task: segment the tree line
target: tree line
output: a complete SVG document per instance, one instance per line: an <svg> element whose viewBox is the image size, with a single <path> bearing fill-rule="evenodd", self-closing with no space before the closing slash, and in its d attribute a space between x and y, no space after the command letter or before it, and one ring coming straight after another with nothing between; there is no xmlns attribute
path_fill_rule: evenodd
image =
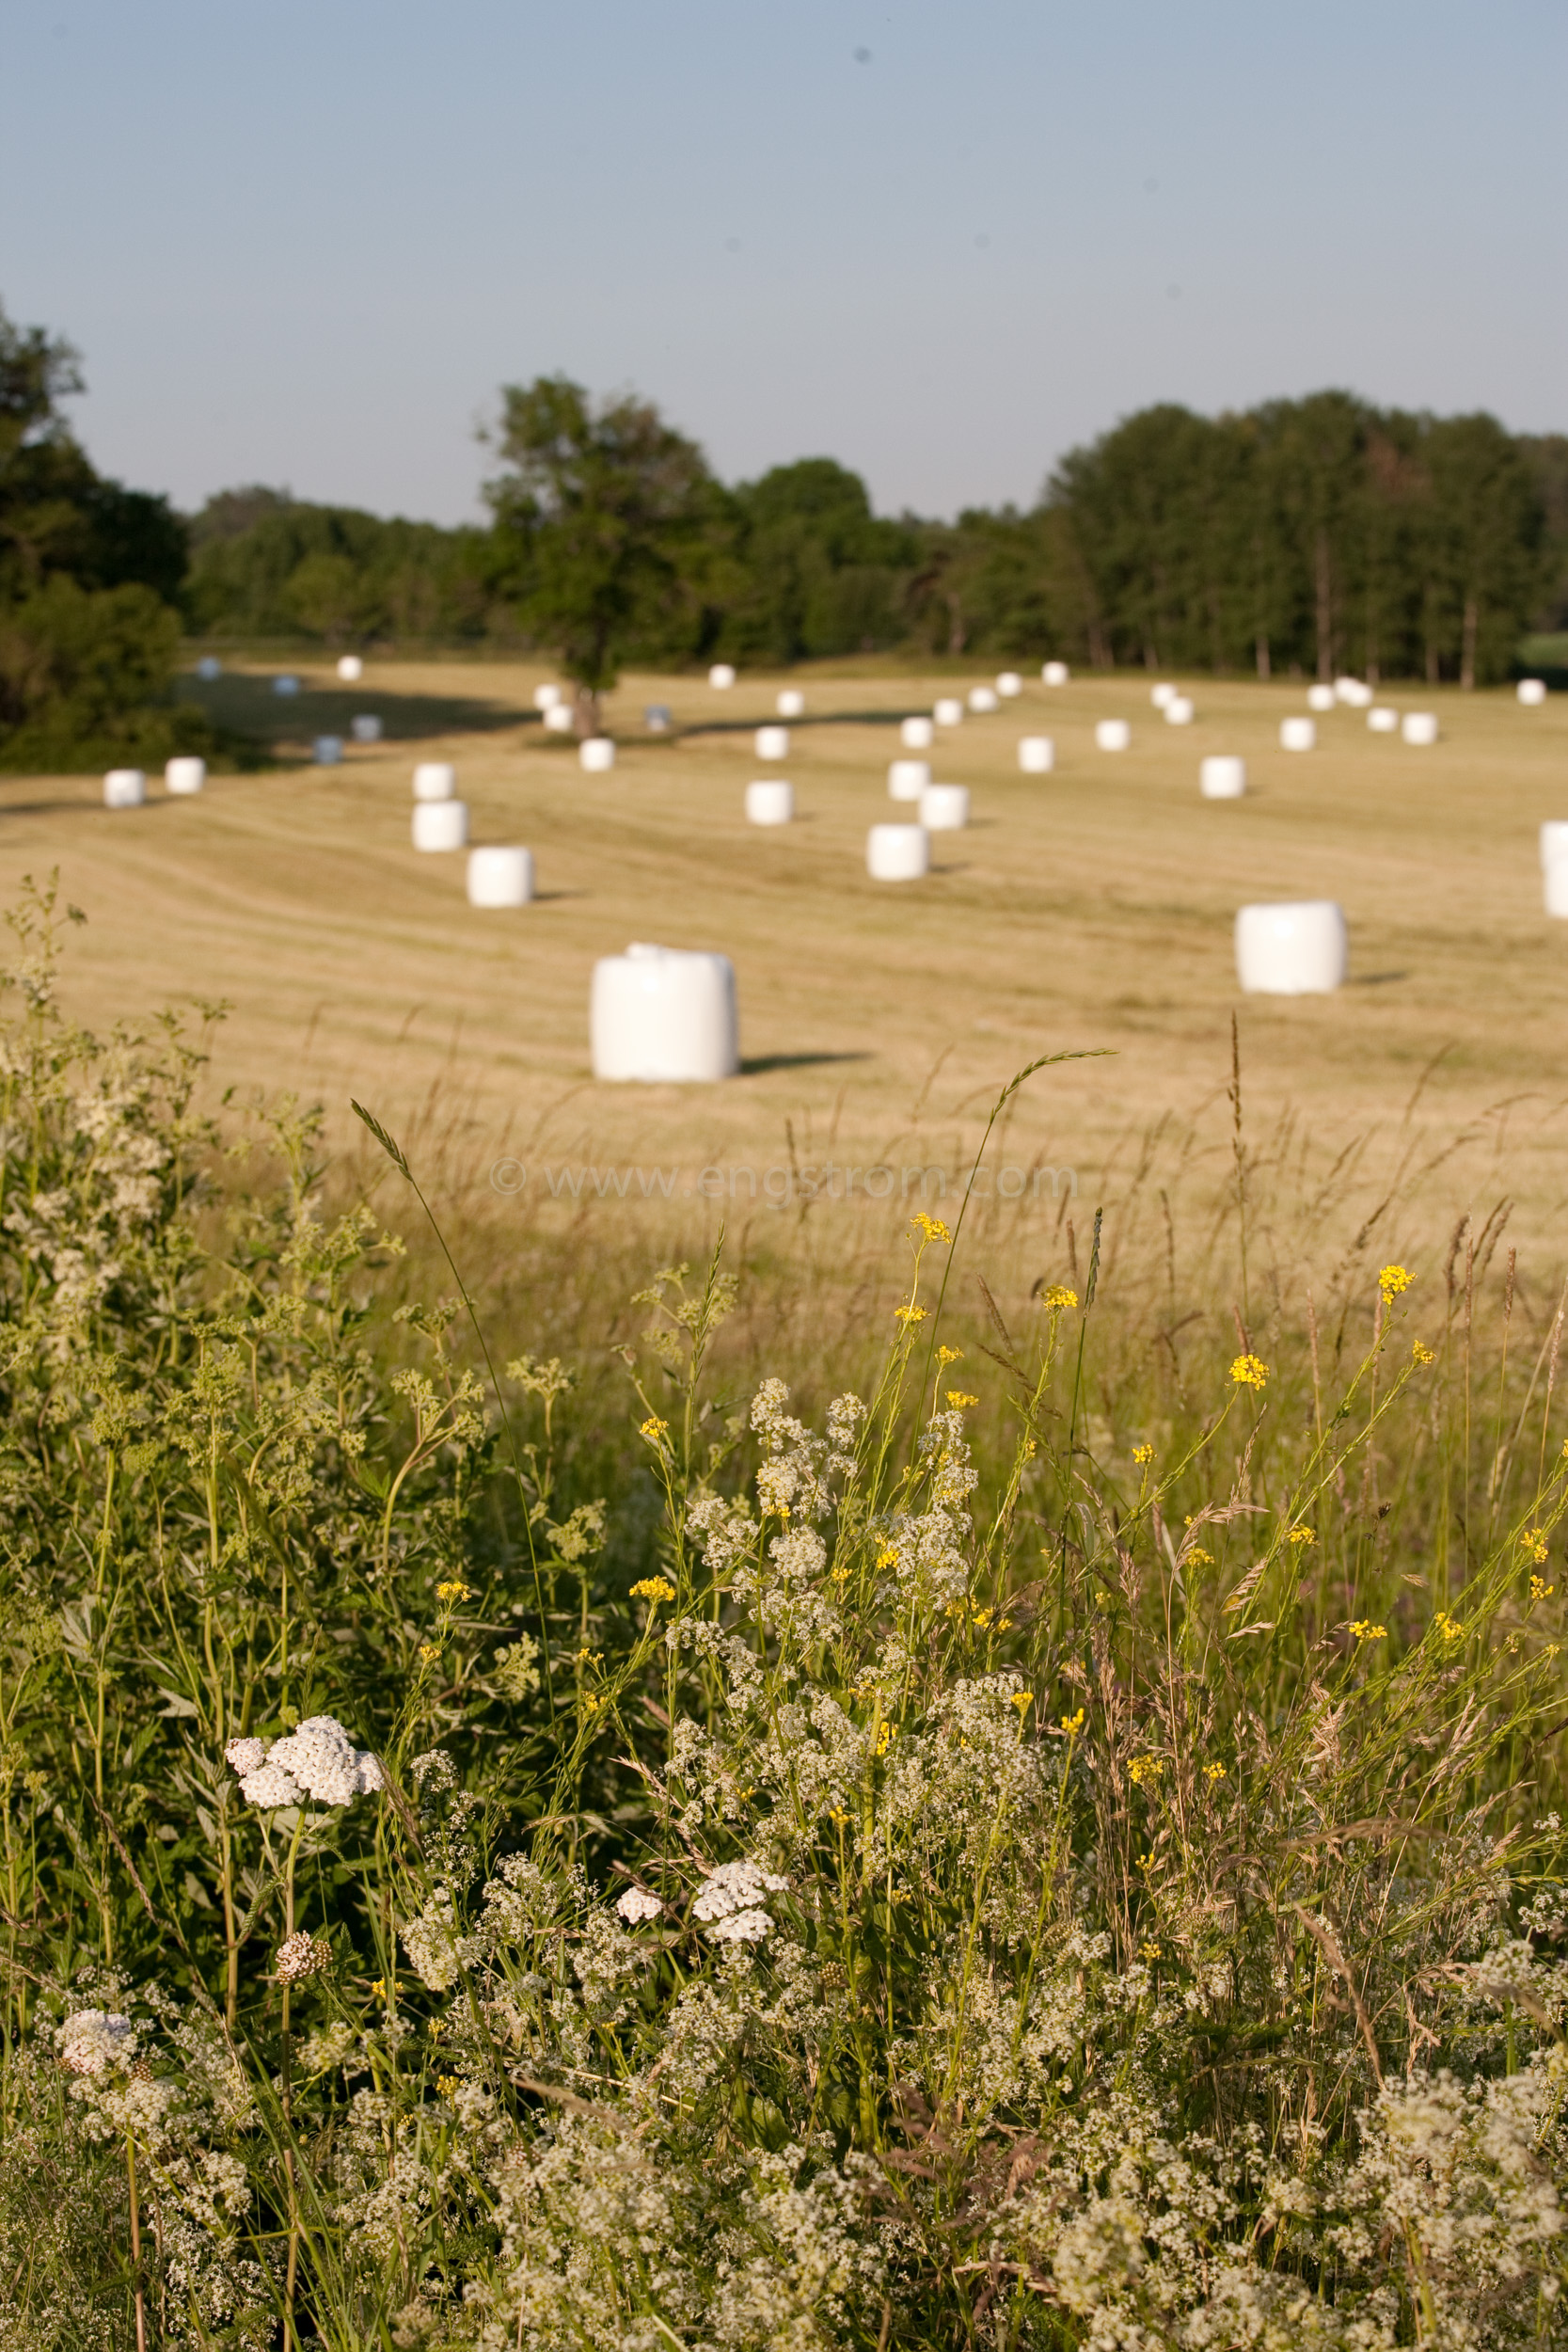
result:
<svg viewBox="0 0 1568 2352"><path fill-rule="evenodd" d="M699 445L635 395L599 401L562 376L504 389L491 442L486 524L450 529L308 501L259 485L219 493L194 516L98 475L66 421L61 404L83 388L77 353L42 328L17 328L0 310L0 762L45 767L195 747L204 719L168 697L181 636L330 648L422 645L546 651L580 687L585 724L622 666L678 667L720 658L767 667L865 653L1019 659L1055 654L1081 664L1330 677L1341 671L1480 686L1508 675L1523 630L1568 627L1568 436L1512 437L1494 418L1396 412L1334 390L1209 419L1169 403L1142 410L1061 461L1032 508L968 509L953 522L877 516L861 477L829 457L805 458L735 485L718 480Z"/></svg>

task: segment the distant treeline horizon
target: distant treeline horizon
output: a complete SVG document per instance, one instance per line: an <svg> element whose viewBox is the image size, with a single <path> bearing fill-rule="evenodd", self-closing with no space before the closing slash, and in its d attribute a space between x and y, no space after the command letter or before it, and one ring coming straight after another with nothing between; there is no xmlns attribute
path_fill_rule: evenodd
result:
<svg viewBox="0 0 1568 2352"><path fill-rule="evenodd" d="M1140 410L1059 463L1033 508L968 509L953 522L876 516L862 478L831 457L804 458L733 486L704 473L697 530L687 534L689 590L648 613L634 658L648 668L676 668L719 658L772 665L871 653L1067 658L1092 668L1141 665L1259 675L1362 674L1480 685L1509 676L1523 634L1568 628L1568 436L1513 436L1485 413L1449 418L1377 408L1345 392L1328 391L1209 419L1169 403ZM186 524L191 558L178 600L192 635L361 648L382 644L531 650L517 615L524 559L503 502L488 527L395 520L255 485L218 493Z"/></svg>

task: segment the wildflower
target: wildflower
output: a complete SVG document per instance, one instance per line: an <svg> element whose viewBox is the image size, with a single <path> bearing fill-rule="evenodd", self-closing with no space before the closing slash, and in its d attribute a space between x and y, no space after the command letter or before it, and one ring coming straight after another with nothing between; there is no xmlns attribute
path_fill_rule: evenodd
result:
<svg viewBox="0 0 1568 2352"><path fill-rule="evenodd" d="M899 1555L896 1547L889 1544L884 1544L879 1549L876 1560L876 1566L879 1571L896 1566Z"/></svg>
<svg viewBox="0 0 1568 2352"><path fill-rule="evenodd" d="M1053 1284L1044 1291L1042 1303L1048 1311L1058 1311L1076 1309L1079 1303L1077 1294L1071 1289L1062 1285Z"/></svg>
<svg viewBox="0 0 1568 2352"><path fill-rule="evenodd" d="M292 1734L270 1743L248 1740L231 1740L224 1751L247 1800L264 1810L301 1804L309 1798L318 1804L339 1807L348 1804L358 1795L379 1792L385 1785L380 1764L372 1755L355 1749L344 1728L333 1717L323 1715L303 1719Z"/></svg>
<svg viewBox="0 0 1568 2352"><path fill-rule="evenodd" d="M1383 1267L1378 1274L1378 1284L1385 1305L1389 1304L1411 1286L1413 1278L1403 1266L1392 1263Z"/></svg>
<svg viewBox="0 0 1568 2352"><path fill-rule="evenodd" d="M960 1410L977 1406L979 1402L977 1395L955 1390L951 1390L946 1392L946 1401L949 1406L957 1410Z"/></svg>
<svg viewBox="0 0 1568 2352"><path fill-rule="evenodd" d="M1433 1622L1435 1630L1445 1642L1450 1642L1463 1638L1464 1627L1446 1611L1439 1610L1435 1614Z"/></svg>
<svg viewBox="0 0 1568 2352"><path fill-rule="evenodd" d="M1158 1942L1146 1939L1142 1942L1140 1948L1145 1960L1157 1961L1163 1957L1163 1948Z"/></svg>
<svg viewBox="0 0 1568 2352"><path fill-rule="evenodd" d="M640 1425L640 1434L652 1442L657 1444L669 1434L669 1423L656 1416L651 1416Z"/></svg>
<svg viewBox="0 0 1568 2352"><path fill-rule="evenodd" d="M954 1348L943 1343L938 1346L937 1358L938 1365L943 1368L950 1363L962 1360L965 1352L961 1349Z"/></svg>
<svg viewBox="0 0 1568 2352"><path fill-rule="evenodd" d="M718 1922L709 1931L715 1939L721 1942L760 1944L771 1931L772 1923L768 1912L760 1910L749 1910L728 1915Z"/></svg>
<svg viewBox="0 0 1568 2352"><path fill-rule="evenodd" d="M280 1983L291 1984L305 1980L325 1971L330 1963L330 1951L325 1940L314 1937L306 1931L298 1931L286 1938L277 1949L275 1960L276 1972Z"/></svg>
<svg viewBox="0 0 1568 2352"><path fill-rule="evenodd" d="M632 1927L660 1915L663 1907L659 1899L644 1890L632 1886L623 1893L616 1902L615 1908L621 1918Z"/></svg>
<svg viewBox="0 0 1568 2352"><path fill-rule="evenodd" d="M1525 1532L1520 1540L1527 1556L1539 1565L1544 1564L1548 1555L1548 1545L1543 1530L1538 1526Z"/></svg>
<svg viewBox="0 0 1568 2352"><path fill-rule="evenodd" d="M1213 1565L1213 1555L1200 1545L1188 1545L1182 1554L1184 1563L1198 1566Z"/></svg>
<svg viewBox="0 0 1568 2352"><path fill-rule="evenodd" d="M849 1817L846 1810L834 1807L830 1809L829 1818L840 1832L847 1826Z"/></svg>
<svg viewBox="0 0 1568 2352"><path fill-rule="evenodd" d="M1141 1467L1148 1466L1153 1459L1154 1450L1151 1444L1146 1443L1133 1448L1132 1457L1134 1463Z"/></svg>
<svg viewBox="0 0 1568 2352"><path fill-rule="evenodd" d="M1357 1642L1367 1642L1386 1638L1386 1627L1368 1620L1357 1620L1351 1623L1349 1629Z"/></svg>
<svg viewBox="0 0 1568 2352"><path fill-rule="evenodd" d="M1227 1769L1223 1762L1216 1760L1204 1767L1204 1776L1212 1785L1227 1778Z"/></svg>
<svg viewBox="0 0 1568 2352"><path fill-rule="evenodd" d="M1013 1694L1009 1703L1020 1711L1021 1723L1033 1702L1032 1693L1021 1692Z"/></svg>
<svg viewBox="0 0 1568 2352"><path fill-rule="evenodd" d="M584 1712L590 1714L601 1708L606 1703L601 1695L592 1692L586 1692L581 1695L581 1705Z"/></svg>
<svg viewBox="0 0 1568 2352"><path fill-rule="evenodd" d="M1532 1603L1539 1603L1555 1593L1555 1584L1547 1583L1538 1575L1532 1574L1529 1581L1529 1598Z"/></svg>
<svg viewBox="0 0 1568 2352"><path fill-rule="evenodd" d="M387 1986L385 1979L378 1977L370 1987L372 1998L379 2002L384 2002L387 1997Z"/></svg>
<svg viewBox="0 0 1568 2352"><path fill-rule="evenodd" d="M951 1240L951 1235L945 1225L940 1220L932 1218L926 1212L918 1212L911 1219L911 1225L919 1230L927 1243L934 1241L948 1244Z"/></svg>
<svg viewBox="0 0 1568 2352"><path fill-rule="evenodd" d="M1071 1715L1064 1715L1059 1719L1061 1731L1070 1740L1082 1732L1085 1720L1085 1709L1081 1707Z"/></svg>
<svg viewBox="0 0 1568 2352"><path fill-rule="evenodd" d="M921 1306L906 1305L895 1310L895 1319L907 1326L917 1324L927 1319L929 1311Z"/></svg>
<svg viewBox="0 0 1568 2352"><path fill-rule="evenodd" d="M438 1661L440 1654L439 1645L427 1642L420 1645L419 1657L421 1663L429 1664Z"/></svg>
<svg viewBox="0 0 1568 2352"><path fill-rule="evenodd" d="M449 1581L438 1584L436 1590L437 1599L448 1606L472 1597L472 1590L460 1581Z"/></svg>
<svg viewBox="0 0 1568 2352"><path fill-rule="evenodd" d="M96 2077L112 2065L128 2065L135 2052L135 2038L132 2020L126 2015L91 2009L70 2015L57 2030L61 2063L70 2074Z"/></svg>
<svg viewBox="0 0 1568 2352"><path fill-rule="evenodd" d="M268 1743L261 1739L241 1737L230 1740L225 1746L224 1753L225 1758L236 1774L243 1777L258 1770L265 1760Z"/></svg>
<svg viewBox="0 0 1568 2352"><path fill-rule="evenodd" d="M876 1749L877 1756L880 1757L886 1755L891 1744L897 1737L897 1725L884 1719L879 1728Z"/></svg>
<svg viewBox="0 0 1568 2352"><path fill-rule="evenodd" d="M1298 1526L1290 1531L1287 1540L1292 1547L1310 1547L1316 1544L1317 1538L1315 1531L1309 1527Z"/></svg>
<svg viewBox="0 0 1568 2352"><path fill-rule="evenodd" d="M1135 1858L1135 1867L1146 1871L1151 1867L1155 1859L1153 1851L1149 1851Z"/></svg>
<svg viewBox="0 0 1568 2352"><path fill-rule="evenodd" d="M437 2077L436 2089L443 2097L450 2097L459 2089L459 2077L450 2074L444 2074Z"/></svg>
<svg viewBox="0 0 1568 2352"><path fill-rule="evenodd" d="M1147 1782L1157 1783L1163 1774L1164 1767L1164 1757L1154 1754L1144 1754L1132 1759L1129 1769L1131 1778L1135 1786L1142 1786Z"/></svg>
<svg viewBox="0 0 1568 2352"><path fill-rule="evenodd" d="M1229 1377L1235 1386L1248 1386L1260 1391L1265 1387L1269 1375L1269 1367L1260 1360L1257 1355L1249 1352L1237 1357L1230 1365Z"/></svg>
<svg viewBox="0 0 1568 2352"><path fill-rule="evenodd" d="M975 1609L972 1614L972 1623L974 1627L982 1630L990 1625L993 1612L989 1608Z"/></svg>
<svg viewBox="0 0 1568 2352"><path fill-rule="evenodd" d="M760 1918L764 1921L763 1933L767 1932L768 1915L757 1908L767 1894L785 1891L788 1880L746 1859L722 1865L709 1874L692 1907L694 1916L705 1923L723 1922L736 1915L749 1919ZM747 1932L742 1940L760 1941L762 1937Z"/></svg>
<svg viewBox="0 0 1568 2352"><path fill-rule="evenodd" d="M1413 1343L1412 1355L1415 1363L1423 1366L1431 1363L1435 1359L1433 1351L1418 1339Z"/></svg>
<svg viewBox="0 0 1568 2352"><path fill-rule="evenodd" d="M653 1605L672 1600L676 1597L673 1586L661 1575L641 1580L630 1587L630 1597L646 1599Z"/></svg>

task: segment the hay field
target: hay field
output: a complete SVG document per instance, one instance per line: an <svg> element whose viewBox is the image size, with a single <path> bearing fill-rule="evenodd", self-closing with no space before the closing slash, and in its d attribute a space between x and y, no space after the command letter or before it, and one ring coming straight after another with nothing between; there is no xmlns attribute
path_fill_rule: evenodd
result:
<svg viewBox="0 0 1568 2352"><path fill-rule="evenodd" d="M1023 1061L1068 1047L1111 1050L1031 1080L990 1164L1075 1169L1081 1205L1115 1196L1141 1168L1221 1181L1230 1164L1229 1016L1239 1007L1248 1134L1308 1190L1336 1168L1370 1203L1398 1173L1408 1226L1514 1195L1516 1228L1552 1251L1568 1133L1568 927L1543 914L1535 828L1568 812L1568 697L1528 712L1510 693L1391 692L1400 707L1437 707L1444 739L1426 752L1377 736L1350 709L1321 718L1313 755L1279 750L1279 718L1306 707L1303 685L1195 682L1196 724L1166 726L1140 676L1077 678L939 734L932 772L973 787L972 828L935 839L935 872L922 884L873 885L863 867L865 828L884 816L898 717L974 680L867 663L797 673L809 705L783 770L756 766L751 730L773 715L778 678L745 677L726 695L699 679L628 677L608 706L620 756L611 775L583 776L570 740L546 737L531 703L541 667L445 661L372 664L354 689L308 664L292 705L243 672L198 692L221 715L303 745L360 709L383 715L388 740L346 749L342 766L214 778L202 798L105 813L96 779L8 779L0 785L0 888L53 868L90 922L71 946L70 1009L95 1025L179 1000L227 998L234 1009L219 1044L222 1080L322 1101L335 1143L357 1150L351 1093L413 1138L444 1196L514 1220L559 1217L545 1171L587 1165L677 1171L673 1200L606 1200L594 1216L701 1234L724 1210L691 1191L704 1167L967 1165L996 1090ZM587 1069L587 997L593 960L638 939L725 950L736 964L745 1073L720 1089L598 1087ZM1337 897L1351 929L1351 984L1332 999L1241 999L1233 974L1231 918L1249 898ZM408 845L413 759L454 759L475 838L532 846L541 898L519 914L469 911L461 856L418 856ZM783 832L749 828L740 803L752 774L784 772L795 783L800 821ZM1199 800L1198 760L1216 750L1246 756L1252 790L1239 804ZM1033 1183L1016 1216L1035 1237L1089 1211ZM853 1248L881 1247L908 1215L894 1201L855 1204ZM1055 772L1021 775L1015 743L1028 730L1055 738ZM1093 723L1113 714L1132 720L1130 752L1098 753ZM502 1159L530 1169L526 1189L497 1199L487 1174ZM649 737L641 707L670 703L677 732ZM829 1253L851 1248L842 1202ZM722 1182L744 1205L750 1178Z"/></svg>

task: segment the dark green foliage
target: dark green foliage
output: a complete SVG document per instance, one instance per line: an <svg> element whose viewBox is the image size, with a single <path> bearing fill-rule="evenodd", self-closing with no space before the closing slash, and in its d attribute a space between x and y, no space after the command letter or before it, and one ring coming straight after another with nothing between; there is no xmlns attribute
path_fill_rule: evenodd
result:
<svg viewBox="0 0 1568 2352"><path fill-rule="evenodd" d="M486 533L472 528L449 531L433 524L383 519L359 510L295 501L286 492L254 486L220 494L210 501L192 524L193 558L186 600L191 624L200 633L264 639L312 639L336 647L383 639L464 644L483 640L499 617L490 576L494 555Z"/></svg>
<svg viewBox="0 0 1568 2352"><path fill-rule="evenodd" d="M735 555L741 584L724 612L717 644L736 657L782 662L890 647L907 634L909 588L921 564L924 532L922 526L877 519L861 478L830 458L816 458L775 469L734 493Z"/></svg>

